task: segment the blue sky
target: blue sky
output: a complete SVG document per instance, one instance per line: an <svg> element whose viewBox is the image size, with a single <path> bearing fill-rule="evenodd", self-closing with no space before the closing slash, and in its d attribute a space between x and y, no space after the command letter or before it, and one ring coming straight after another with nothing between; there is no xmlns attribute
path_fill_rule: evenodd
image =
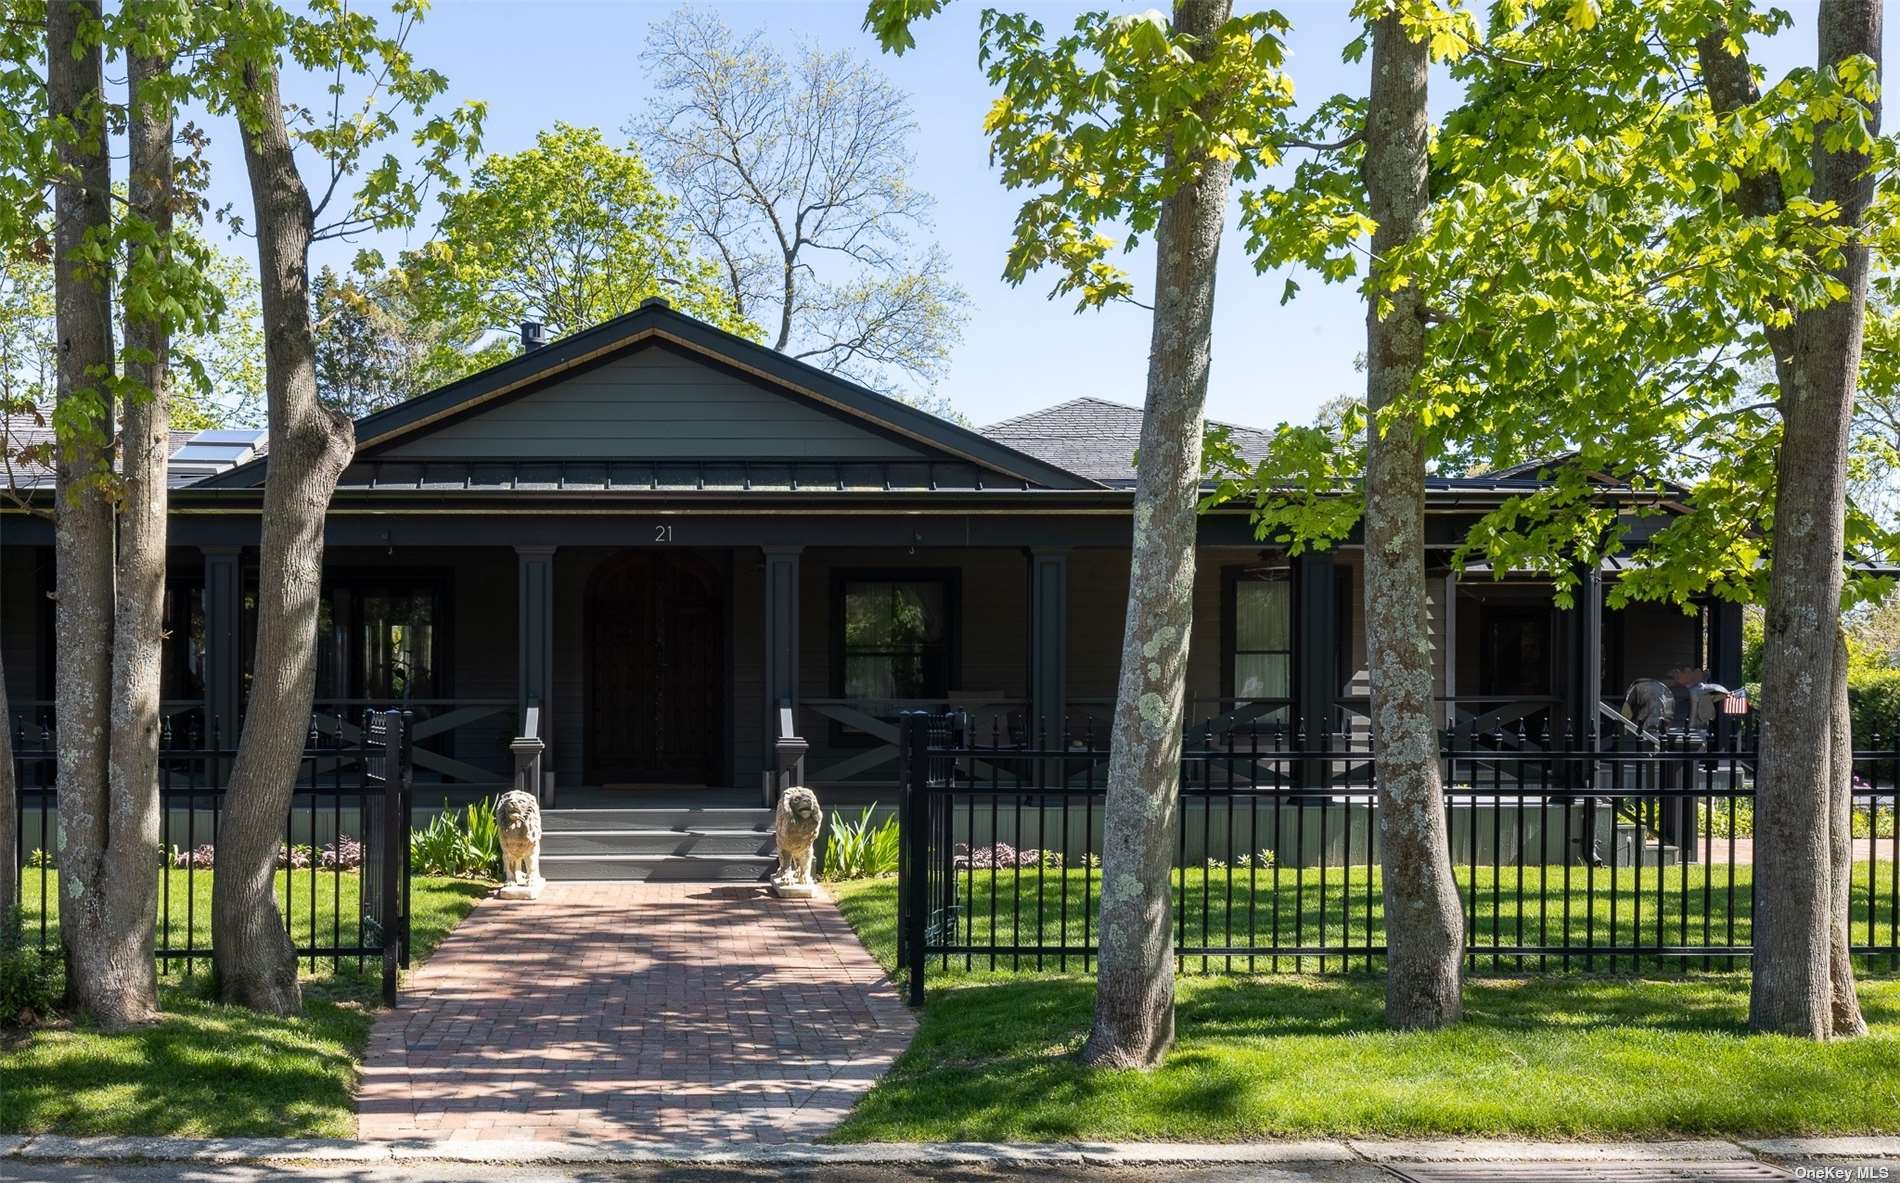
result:
<svg viewBox="0 0 1900 1183"><path fill-rule="evenodd" d="M918 124L915 182L937 198L934 236L945 248L973 302L972 314L941 391L979 425L1083 394L1140 404L1149 338L1147 312L1131 306L1076 315L1069 300L1047 300L1048 284L1036 280L1014 289L999 278L1018 196L1003 189L989 165L980 121L993 96L976 62L978 0L960 0L918 31L918 48L901 58L881 57L874 40L860 29L862 0L737 0L712 5L738 30L762 26L781 47L806 39L827 49L850 48L872 58L912 96ZM451 97L488 102L486 145L490 151L517 151L557 120L602 128L615 137L649 98L639 57L648 24L678 5L646 0L439 0L411 43L421 62L448 75ZM1309 276L1292 304L1279 305L1284 274L1256 275L1237 235L1230 232L1220 259L1210 417L1254 425L1305 419L1326 398L1364 386L1353 364L1363 345L1363 306L1351 287L1327 287ZM1354 34L1346 0L1298 0L1278 6L1293 20L1289 67L1302 103L1364 87L1365 65L1342 65L1338 51ZM228 128L215 128L213 205L229 202L248 212L242 165ZM1795 4L1796 27L1761 52L1772 76L1813 56L1812 6ZM1066 27L1082 4L1023 4L1053 28ZM1145 298L1151 253L1146 247L1127 261ZM317 261L346 264L355 246L322 244ZM373 243L389 250L427 237L423 229ZM1455 98L1441 81L1432 97L1440 110ZM1888 61L1899 59L1889 30ZM1109 3L1117 11L1147 6ZM232 245L249 255L249 241Z"/></svg>

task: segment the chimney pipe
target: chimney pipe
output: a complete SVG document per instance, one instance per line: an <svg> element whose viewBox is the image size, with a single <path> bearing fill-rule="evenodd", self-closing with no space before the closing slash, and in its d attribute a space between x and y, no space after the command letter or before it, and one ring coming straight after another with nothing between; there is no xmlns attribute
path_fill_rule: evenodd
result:
<svg viewBox="0 0 1900 1183"><path fill-rule="evenodd" d="M523 320L520 324L520 341L523 353L528 352L541 348L545 343L545 331L542 322Z"/></svg>

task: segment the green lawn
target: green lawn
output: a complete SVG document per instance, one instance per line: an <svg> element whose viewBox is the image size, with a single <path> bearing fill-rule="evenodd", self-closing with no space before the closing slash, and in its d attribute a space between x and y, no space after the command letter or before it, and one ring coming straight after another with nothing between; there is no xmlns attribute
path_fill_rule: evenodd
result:
<svg viewBox="0 0 1900 1183"><path fill-rule="evenodd" d="M1570 970L1637 971L1628 952L1613 957L1604 950L1614 947L1747 944L1751 931L1750 866L1597 869L1557 866L1456 868L1481 969L1508 972L1540 969L1536 955L1484 954L1490 946L1571 945ZM1346 870L1246 869L1176 872L1177 945L1185 948L1271 945L1341 950L1329 956L1258 958L1189 955L1185 971L1334 971L1348 955L1353 968L1366 968L1356 948L1385 943L1382 889L1378 868ZM1091 941L1099 916L1100 871L1029 868L1022 872L978 870L956 876L957 945L1081 948L1086 930ZM1900 969L1890 885L1892 863L1858 864L1854 876L1854 941L1897 950L1874 958L1870 969ZM896 881L888 878L843 885L838 901L866 940L894 954ZM930 974L937 979L1084 969L1078 957L1017 955L953 954L947 967L933 961ZM1675 968L1678 962L1645 958L1641 969ZM1718 957L1695 968L1733 969ZM1565 968L1562 957L1553 954L1542 968ZM1869 879L1875 880L1870 914Z"/></svg>
<svg viewBox="0 0 1900 1183"><path fill-rule="evenodd" d="M281 870L275 875L278 906L288 918L295 943L308 947L339 947L361 944L360 876L356 872ZM161 880L154 939L158 948L192 952L191 958L177 957L161 968L168 975L203 969L208 965L213 870L175 870ZM44 894L37 870L29 870L23 874L22 899L29 940L46 925L50 942L56 943L59 905L57 873L48 869ZM305 972L319 972L327 966L304 961ZM417 899L418 921L425 901Z"/></svg>
<svg viewBox="0 0 1900 1183"><path fill-rule="evenodd" d="M1369 975L1189 975L1178 982L1177 1049L1154 1073L1094 1074L1073 1060L1089 1027L1094 982L1078 974L935 975L914 1045L833 1136L841 1141L1142 1139L1210 1140L1339 1135L1478 1135L1583 1138L1900 1131L1900 979L1864 979L1861 998L1875 1033L1862 1040L1818 1045L1746 1034L1747 978L1739 974L1702 974L1652 981L1574 974L1537 977L1474 977L1468 985L1466 1023L1446 1032L1394 1034L1382 1024L1383 978ZM832 886L842 911L887 968L893 963L895 884L885 880Z"/></svg>
<svg viewBox="0 0 1900 1183"><path fill-rule="evenodd" d="M139 1135L351 1137L354 1130L356 1072L380 989L379 970L305 973L305 1015L289 1020L265 1017L207 1000L203 960L195 977L184 976L181 963L161 980L162 1021L148 1028L115 1036L84 1028L40 1030L0 1051L0 1132ZM417 877L413 882L411 931L414 961L423 959L492 886L482 882ZM197 872L193 887L196 944L207 946L210 872ZM184 944L184 876L174 872L172 938ZM318 932L330 934L338 892L319 895ZM38 931L38 876L28 875L29 931ZM355 875L342 876L346 916L356 900ZM292 906L306 902L304 881L293 887Z"/></svg>

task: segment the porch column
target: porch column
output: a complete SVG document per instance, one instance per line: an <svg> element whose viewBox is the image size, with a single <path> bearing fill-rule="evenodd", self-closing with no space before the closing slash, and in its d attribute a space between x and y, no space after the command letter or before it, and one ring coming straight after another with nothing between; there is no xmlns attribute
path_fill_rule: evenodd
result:
<svg viewBox="0 0 1900 1183"><path fill-rule="evenodd" d="M763 672L765 733L764 737L764 768L775 769L778 710L789 705L796 725L799 682L799 616L800 546L764 546L764 649Z"/></svg>
<svg viewBox="0 0 1900 1183"><path fill-rule="evenodd" d="M242 698L241 626L242 612L241 547L205 547L203 551L205 563L204 608L205 624L204 684L207 735L206 742L225 749L234 748L238 739Z"/></svg>
<svg viewBox="0 0 1900 1183"><path fill-rule="evenodd" d="M1029 551L1030 570L1029 671L1027 688L1029 701L1028 734L1031 745L1062 744L1065 733L1068 583L1067 576L1069 547L1035 547Z"/></svg>
<svg viewBox="0 0 1900 1183"><path fill-rule="evenodd" d="M1709 604L1709 651L1707 658L1709 679L1733 691L1740 689L1743 684L1743 608L1742 604L1716 599Z"/></svg>
<svg viewBox="0 0 1900 1183"><path fill-rule="evenodd" d="M1294 559L1294 606L1295 678L1293 686L1295 723L1301 738L1316 745L1320 736L1334 731L1336 723L1334 703L1341 682L1338 665L1337 572L1336 551L1309 549Z"/></svg>
<svg viewBox="0 0 1900 1183"><path fill-rule="evenodd" d="M515 546L518 563L517 632L518 644L516 717L511 726L521 728L528 705L539 707L538 737L546 744L554 733L551 719L554 687L553 636L554 562L555 546ZM542 761L543 783L552 781L557 760L550 744Z"/></svg>
<svg viewBox="0 0 1900 1183"><path fill-rule="evenodd" d="M1443 581L1442 635L1439 640L1443 655L1443 693L1445 700L1443 706L1441 728L1446 731L1454 731L1457 725L1457 630L1459 578L1457 568L1446 571Z"/></svg>
<svg viewBox="0 0 1900 1183"><path fill-rule="evenodd" d="M1596 565L1578 571L1578 583L1573 592L1573 606L1565 613L1568 669L1566 697L1569 709L1569 745L1580 750L1596 751L1600 732L1598 718L1602 679L1601 662L1603 601L1600 570Z"/></svg>

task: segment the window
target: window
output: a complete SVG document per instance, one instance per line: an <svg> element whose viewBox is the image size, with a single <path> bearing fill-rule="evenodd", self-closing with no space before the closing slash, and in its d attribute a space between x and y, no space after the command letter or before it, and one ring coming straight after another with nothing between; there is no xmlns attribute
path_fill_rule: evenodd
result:
<svg viewBox="0 0 1900 1183"><path fill-rule="evenodd" d="M1230 696L1239 703L1290 701L1293 683L1293 620L1291 572L1285 565L1242 568L1231 572L1228 607L1230 648L1228 653ZM1266 718L1280 717L1279 711Z"/></svg>
<svg viewBox="0 0 1900 1183"><path fill-rule="evenodd" d="M427 699L435 696L434 653L435 596L430 589L384 590L367 591L360 597L359 630L361 641L361 697L389 700Z"/></svg>
<svg viewBox="0 0 1900 1183"><path fill-rule="evenodd" d="M949 625L951 593L948 578L889 578L845 577L838 584L841 648L837 689L843 697L868 700L943 699L951 685Z"/></svg>
<svg viewBox="0 0 1900 1183"><path fill-rule="evenodd" d="M163 608L165 634L162 647L161 678L161 698L165 700L201 699L205 692L206 629L203 586L179 582L167 586Z"/></svg>
<svg viewBox="0 0 1900 1183"><path fill-rule="evenodd" d="M445 692L435 642L441 619L438 589L431 581L352 578L344 574L331 582L320 601L317 634L317 699L364 699L384 703L439 697Z"/></svg>
<svg viewBox="0 0 1900 1183"><path fill-rule="evenodd" d="M1480 676L1481 694L1489 696L1547 696L1552 693L1551 610L1545 607L1500 607L1487 605L1483 614Z"/></svg>

